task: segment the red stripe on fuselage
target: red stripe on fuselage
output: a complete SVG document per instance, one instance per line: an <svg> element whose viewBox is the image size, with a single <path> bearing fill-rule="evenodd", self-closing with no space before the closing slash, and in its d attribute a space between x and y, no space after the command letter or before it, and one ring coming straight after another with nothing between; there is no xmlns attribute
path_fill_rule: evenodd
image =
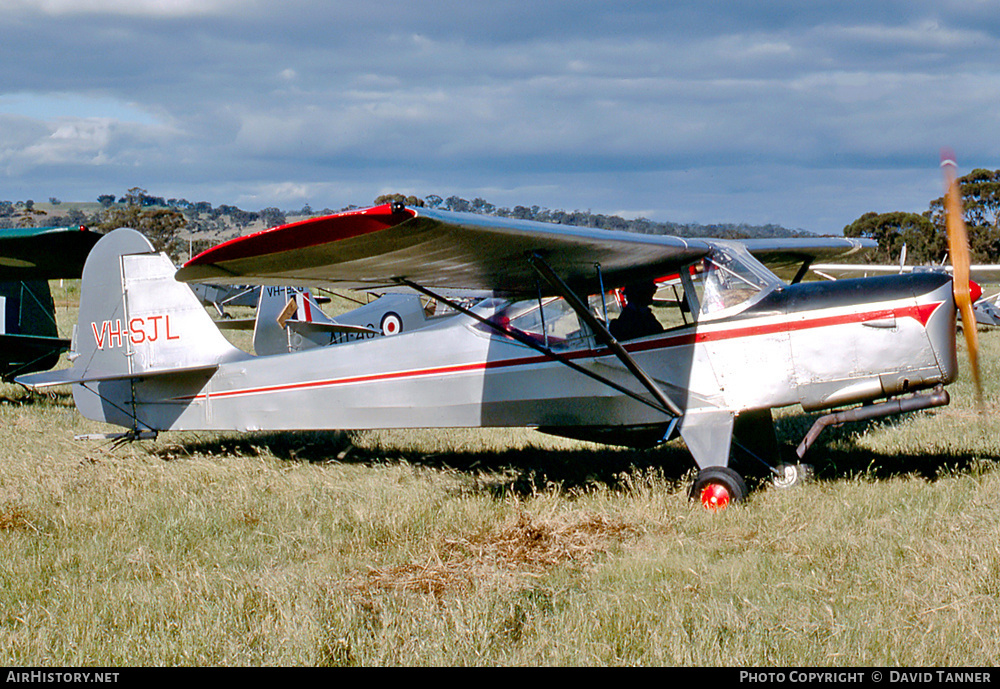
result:
<svg viewBox="0 0 1000 689"><path fill-rule="evenodd" d="M624 345L629 352L641 352L687 345L827 327L891 318L912 318L925 328L930 317L944 302L925 304L858 313L849 313L811 318L782 320L763 324L704 331L693 331ZM253 395L408 378L451 374L553 362L552 358L541 355L493 361L477 362L465 364L353 376L335 379L283 384L178 397L173 400L187 402L209 398L215 399L246 395ZM567 359L599 358L612 354L608 348L559 353Z"/></svg>
<svg viewBox="0 0 1000 689"><path fill-rule="evenodd" d="M718 330L702 330L625 346L628 351L645 351L667 347L689 344L804 330L831 326L870 321L894 317L899 318L911 317L925 327L931 315L943 302L933 303L861 313L842 314L798 320L791 319L756 325Z"/></svg>

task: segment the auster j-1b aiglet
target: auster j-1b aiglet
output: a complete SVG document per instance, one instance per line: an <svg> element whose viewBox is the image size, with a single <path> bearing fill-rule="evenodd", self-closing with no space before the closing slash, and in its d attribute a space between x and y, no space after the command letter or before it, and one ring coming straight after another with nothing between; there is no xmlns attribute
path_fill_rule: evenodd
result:
<svg viewBox="0 0 1000 689"><path fill-rule="evenodd" d="M126 427L131 438L168 430L294 430L426 427L532 427L546 432L618 445L649 446L681 436L699 469L691 494L711 507L744 497L748 489L731 456L765 465L777 484L796 482L799 464L779 464L771 410L795 404L807 410L847 408L822 418L817 424L873 417L947 404L945 385L957 378L955 307L962 302L961 274L920 273L831 282L799 282L810 262L873 246L864 240L822 238L733 241L651 236L387 205L282 226L224 243L192 259L178 271L137 232L118 229L96 245L85 267L73 368L19 378L33 387L72 383L76 406L85 417ZM312 286L411 291L450 306L454 315L429 320L416 330L266 356L252 356L227 342L185 282ZM680 284L676 326L621 342L610 335L607 293L623 285L672 275ZM796 275L787 284L765 265ZM818 431L798 446L801 457Z"/></svg>

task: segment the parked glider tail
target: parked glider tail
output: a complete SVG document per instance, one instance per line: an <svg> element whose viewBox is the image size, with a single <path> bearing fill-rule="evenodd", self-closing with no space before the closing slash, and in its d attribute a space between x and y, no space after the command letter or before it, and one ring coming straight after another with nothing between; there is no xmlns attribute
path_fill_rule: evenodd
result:
<svg viewBox="0 0 1000 689"><path fill-rule="evenodd" d="M314 348L337 345L418 330L432 323L425 310L418 294L386 294L369 303L333 318L326 315L307 290L293 287L276 287L264 286L261 291L254 330L254 352L260 356L302 351Z"/></svg>
<svg viewBox="0 0 1000 689"><path fill-rule="evenodd" d="M256 316L253 341L255 353L259 355L281 354L331 344L332 334L325 328L334 323L320 308L307 291L285 286L263 286L261 290Z"/></svg>

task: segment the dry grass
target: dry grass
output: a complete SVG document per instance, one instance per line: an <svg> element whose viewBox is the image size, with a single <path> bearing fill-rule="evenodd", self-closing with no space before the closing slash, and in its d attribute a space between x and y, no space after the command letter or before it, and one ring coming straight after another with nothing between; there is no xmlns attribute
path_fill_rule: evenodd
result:
<svg viewBox="0 0 1000 689"><path fill-rule="evenodd" d="M423 561L382 568L371 568L362 576L347 581L348 589L365 595L384 590L428 593L437 597L452 596L484 586L510 588L524 585L525 581L541 578L552 568L563 566L586 570L592 568L597 558L608 553L609 549L635 539L645 528L640 524L632 524L600 514L571 514L552 519L537 519L521 511L513 521L496 530L467 537L447 537L439 544L433 545Z"/></svg>
<svg viewBox="0 0 1000 689"><path fill-rule="evenodd" d="M920 415L901 424L840 430L818 449L844 466L799 491L758 490L746 505L715 516L690 505L678 448L627 454L522 433L498 437L491 432L359 434L351 445L338 433L243 436L180 434L121 448L72 441L71 433L95 430L61 399L29 401L14 389L0 407L0 440L7 454L0 470L1 617L0 656L9 664L190 665L194 664L505 665L709 664L850 665L993 664L1000 656L992 631L1000 622L1000 515L995 504L1000 478L987 454L926 456L916 473L905 463L920 452L911 445L901 460L876 447L887 438L896 446L907 427L916 439L951 411Z"/></svg>
<svg viewBox="0 0 1000 689"><path fill-rule="evenodd" d="M1000 661L1000 536L998 420L976 414L968 382L957 382L950 407L889 421L833 429L813 449L819 480L796 490L757 489L745 505L714 515L687 501L690 463L679 443L646 452L622 451L519 431L430 431L288 434L175 434L123 447L73 441L73 434L108 430L79 417L67 396L36 397L14 386L0 386L0 655L7 665L709 665L853 666L993 665ZM995 406L1000 336L984 332L988 404ZM783 412L778 425L786 439L797 442L812 418Z"/></svg>

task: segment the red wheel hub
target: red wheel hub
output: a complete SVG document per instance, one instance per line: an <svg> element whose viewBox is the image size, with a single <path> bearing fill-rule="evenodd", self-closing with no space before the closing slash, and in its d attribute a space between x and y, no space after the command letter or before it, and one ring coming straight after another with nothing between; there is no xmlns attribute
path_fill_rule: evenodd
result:
<svg viewBox="0 0 1000 689"><path fill-rule="evenodd" d="M730 493L723 485L716 483L711 483L703 487L700 496L702 505L707 509L715 511L726 507L730 501Z"/></svg>

